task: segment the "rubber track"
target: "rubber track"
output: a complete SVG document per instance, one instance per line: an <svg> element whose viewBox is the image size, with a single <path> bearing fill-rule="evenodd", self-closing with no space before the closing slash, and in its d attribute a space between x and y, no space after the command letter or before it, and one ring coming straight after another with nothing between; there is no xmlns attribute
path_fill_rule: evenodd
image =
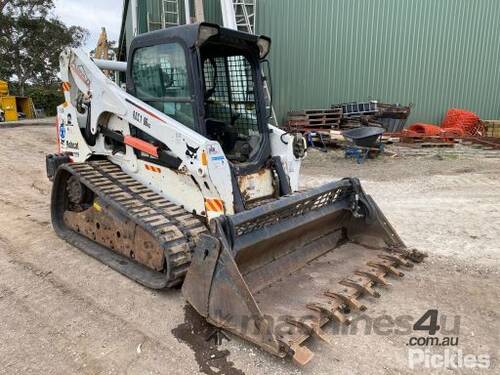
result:
<svg viewBox="0 0 500 375"><path fill-rule="evenodd" d="M123 172L120 167L107 160L82 163L74 163L66 165L66 169L79 176L82 182L98 196L104 205L108 204L132 221L145 229L158 240L165 252L168 273L167 288L182 283L190 264L192 251L194 247L194 238L200 234L208 231L202 221L178 205L171 202Z"/></svg>

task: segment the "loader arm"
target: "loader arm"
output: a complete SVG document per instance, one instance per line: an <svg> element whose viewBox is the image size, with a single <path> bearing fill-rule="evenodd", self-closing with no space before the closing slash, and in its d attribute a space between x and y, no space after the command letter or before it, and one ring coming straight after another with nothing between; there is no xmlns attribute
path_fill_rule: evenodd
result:
<svg viewBox="0 0 500 375"><path fill-rule="evenodd" d="M64 132L65 141L61 143L61 151L71 153L73 162L83 162L96 155L107 155L125 170L135 174L141 179L134 150L145 153L157 159L159 150L167 152L170 157L178 160L178 165L170 166L179 173L193 178L203 197L217 197L224 201L228 213L232 212L233 202L232 186L226 183L231 180L230 168L219 143L206 138L172 118L126 92L109 79L81 49L66 49L61 55L60 62L63 87L69 88L64 91L66 106L61 107L58 114L59 135ZM76 103L78 97L84 97L90 104L90 120L86 119L84 124L75 125L73 119L80 118ZM122 138L125 145L125 152L117 152L113 147L106 147L106 137ZM154 143L146 142L131 135L131 126L151 137ZM192 206L178 197L172 197L172 200L186 205L186 207L203 211L201 208ZM95 136L95 145L88 140Z"/></svg>

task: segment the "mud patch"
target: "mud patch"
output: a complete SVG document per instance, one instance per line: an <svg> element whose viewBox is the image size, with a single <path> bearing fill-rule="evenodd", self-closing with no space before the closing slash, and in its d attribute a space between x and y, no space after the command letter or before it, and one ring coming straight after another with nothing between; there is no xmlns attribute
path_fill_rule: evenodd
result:
<svg viewBox="0 0 500 375"><path fill-rule="evenodd" d="M195 357L200 369L200 371L208 375L244 375L244 372L234 367L234 363L228 360L229 350L219 350L217 346L211 341L206 340L214 328L210 325L189 305L184 305L185 322L175 328L171 331L178 341L187 345L193 350Z"/></svg>

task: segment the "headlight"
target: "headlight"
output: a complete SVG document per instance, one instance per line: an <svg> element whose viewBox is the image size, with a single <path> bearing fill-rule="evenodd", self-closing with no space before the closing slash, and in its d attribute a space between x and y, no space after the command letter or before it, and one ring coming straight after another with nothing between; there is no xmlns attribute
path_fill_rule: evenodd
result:
<svg viewBox="0 0 500 375"><path fill-rule="evenodd" d="M269 38L262 36L260 36L257 42L257 43L259 50L259 55L261 59L265 58L268 54L270 50L270 47L271 41Z"/></svg>
<svg viewBox="0 0 500 375"><path fill-rule="evenodd" d="M301 135L303 134L296 134L293 139L292 145L293 153L294 157L298 159L304 158L306 152L307 146L306 139Z"/></svg>

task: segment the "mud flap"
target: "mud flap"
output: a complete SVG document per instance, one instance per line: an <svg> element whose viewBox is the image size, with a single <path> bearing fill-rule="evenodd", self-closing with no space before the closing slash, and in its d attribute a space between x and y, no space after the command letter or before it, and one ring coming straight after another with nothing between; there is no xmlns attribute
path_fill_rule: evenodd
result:
<svg viewBox="0 0 500 375"><path fill-rule="evenodd" d="M302 344L310 335L326 340L321 327L329 321L346 324L350 321L346 313L351 310L363 310L367 307L357 300L364 295L377 298L381 295L373 287L377 285L388 286L385 275L400 277L404 274L397 267L412 267L412 261L422 261L423 254L415 251L409 251L371 197L364 193L357 179L344 179L301 194L293 195L239 214L216 218L211 224L213 234L200 236L182 290L189 303L212 324L251 341L271 353L281 357L291 355L302 366L311 360L313 353Z"/></svg>

